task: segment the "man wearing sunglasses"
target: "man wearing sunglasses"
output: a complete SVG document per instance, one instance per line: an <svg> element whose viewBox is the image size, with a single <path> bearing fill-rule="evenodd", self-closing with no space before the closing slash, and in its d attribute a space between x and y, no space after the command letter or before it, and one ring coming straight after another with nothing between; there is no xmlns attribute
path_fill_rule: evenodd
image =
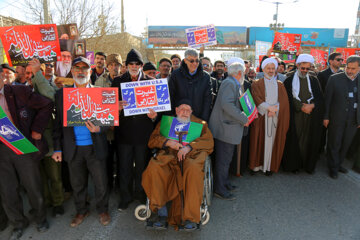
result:
<svg viewBox="0 0 360 240"><path fill-rule="evenodd" d="M180 68L176 70L171 74L169 82L169 86L172 108L174 110L180 100L185 98L190 99L193 110L193 114L197 117L203 120L208 121L210 116L210 112L212 99L210 76L208 73L203 70L203 66L200 63L198 52L194 49L187 49L185 52L185 57L181 63Z"/></svg>
<svg viewBox="0 0 360 240"><path fill-rule="evenodd" d="M357 130L360 126L360 112L359 108L360 100L360 82L359 78L360 64L360 56L354 55L347 58L345 72L332 75L328 81L325 92L325 111L323 124L328 130L327 153L327 157L330 177L334 179L338 178L338 172L345 173L349 171L341 166Z"/></svg>
<svg viewBox="0 0 360 240"><path fill-rule="evenodd" d="M328 67L327 69L320 72L319 71L318 78L323 92L325 92L326 85L330 76L336 73L341 72L340 68L343 63L342 53L334 52L330 54L328 58Z"/></svg>
<svg viewBox="0 0 360 240"><path fill-rule="evenodd" d="M318 150L320 146L322 134L322 125L324 106L324 101L322 92L318 80L313 76L308 73L314 61L313 55L305 54L300 54L296 60L297 69L295 72L291 72L284 82L285 87L288 95L290 110L290 125L286 140L286 144L282 163L284 171L291 171L296 173L301 169L303 169L310 174L314 172L317 159L319 158L319 154Z"/></svg>

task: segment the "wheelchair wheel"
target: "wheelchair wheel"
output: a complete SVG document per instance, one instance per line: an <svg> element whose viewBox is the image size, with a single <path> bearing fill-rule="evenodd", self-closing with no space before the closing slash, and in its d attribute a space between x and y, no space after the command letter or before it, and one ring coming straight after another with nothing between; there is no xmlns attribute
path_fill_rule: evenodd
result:
<svg viewBox="0 0 360 240"><path fill-rule="evenodd" d="M205 162L205 183L204 181L205 187L205 192L206 202L209 207L211 204L212 199L213 195L213 181L212 168L211 161L210 157L208 157Z"/></svg>
<svg viewBox="0 0 360 240"><path fill-rule="evenodd" d="M135 208L135 216L138 220L143 221L144 221L151 216L151 212L150 209L147 209L146 205L142 204L144 205L140 205Z"/></svg>
<svg viewBox="0 0 360 240"><path fill-rule="evenodd" d="M202 225L206 225L208 223L210 219L210 215L209 211L205 210L206 209L201 209L201 223Z"/></svg>

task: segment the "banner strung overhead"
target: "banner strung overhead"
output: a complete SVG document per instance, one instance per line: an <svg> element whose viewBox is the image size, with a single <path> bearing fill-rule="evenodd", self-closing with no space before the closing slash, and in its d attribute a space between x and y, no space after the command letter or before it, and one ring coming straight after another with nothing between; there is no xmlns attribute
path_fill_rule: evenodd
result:
<svg viewBox="0 0 360 240"><path fill-rule="evenodd" d="M58 38L57 29L55 24L48 24L44 25L28 25L20 26L0 27L0 37L5 50L9 65L16 66L21 65L25 65L34 58L38 58L41 63L60 61L60 47Z"/></svg>
<svg viewBox="0 0 360 240"><path fill-rule="evenodd" d="M143 81L121 83L121 89L122 99L128 102L128 105L124 109L124 115L127 116L135 115L144 114L148 113L148 109L152 109L156 112L168 111L172 109L171 108L167 78L160 79Z"/></svg>
<svg viewBox="0 0 360 240"><path fill-rule="evenodd" d="M64 126L85 126L85 121L89 120L96 126L119 126L119 115L118 92L118 88L97 88L63 88L63 120Z"/></svg>

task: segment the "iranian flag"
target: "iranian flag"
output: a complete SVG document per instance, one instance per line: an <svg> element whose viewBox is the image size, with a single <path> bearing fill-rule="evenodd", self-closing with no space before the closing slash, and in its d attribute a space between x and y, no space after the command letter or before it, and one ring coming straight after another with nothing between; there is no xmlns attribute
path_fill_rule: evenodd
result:
<svg viewBox="0 0 360 240"><path fill-rule="evenodd" d="M17 129L7 116L1 106L0 107L0 139L3 143L17 154L20 155L35 152L39 151L38 150L28 139L24 137L22 133Z"/></svg>
<svg viewBox="0 0 360 240"><path fill-rule="evenodd" d="M199 123L193 122L183 123L178 121L177 118L169 116L164 115L161 120L160 131L161 135L167 138L167 139L171 139L177 141L179 141L179 132L185 132L182 138L183 145L186 145L190 143L196 139L201 136L202 129L203 125Z"/></svg>
<svg viewBox="0 0 360 240"><path fill-rule="evenodd" d="M254 119L255 119L258 113L258 111L255 104L249 89L239 98L239 100L244 112L248 118L250 124Z"/></svg>

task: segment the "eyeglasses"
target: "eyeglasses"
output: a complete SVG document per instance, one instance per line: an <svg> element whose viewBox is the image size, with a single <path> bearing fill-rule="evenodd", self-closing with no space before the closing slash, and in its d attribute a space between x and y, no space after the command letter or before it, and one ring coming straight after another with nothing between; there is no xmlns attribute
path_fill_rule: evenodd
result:
<svg viewBox="0 0 360 240"><path fill-rule="evenodd" d="M333 59L339 62L341 62L345 59L339 58L335 58L337 59Z"/></svg>
<svg viewBox="0 0 360 240"><path fill-rule="evenodd" d="M45 64L46 68L47 67L53 68L55 66L52 64Z"/></svg>
<svg viewBox="0 0 360 240"><path fill-rule="evenodd" d="M75 70L73 71L78 72L85 72L90 69L88 68L90 67L82 67L76 66L72 68Z"/></svg>
<svg viewBox="0 0 360 240"><path fill-rule="evenodd" d="M185 59L191 63L195 63L193 62L199 63L200 60L198 59L193 60L195 59L188 60L190 59Z"/></svg>
<svg viewBox="0 0 360 240"><path fill-rule="evenodd" d="M312 68L308 68L303 67L299 68L304 71L304 70L308 71Z"/></svg>
<svg viewBox="0 0 360 240"><path fill-rule="evenodd" d="M138 66L142 64L139 62L131 62L127 64L130 65L134 65Z"/></svg>

